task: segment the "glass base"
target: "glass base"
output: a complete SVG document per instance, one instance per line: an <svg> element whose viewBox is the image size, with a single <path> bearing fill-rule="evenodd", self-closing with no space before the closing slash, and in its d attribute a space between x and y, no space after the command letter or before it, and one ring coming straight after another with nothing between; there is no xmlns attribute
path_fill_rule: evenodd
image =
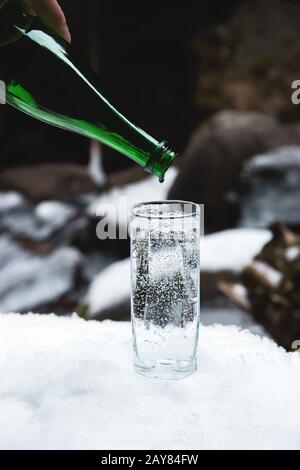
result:
<svg viewBox="0 0 300 470"><path fill-rule="evenodd" d="M176 380L184 378L196 372L197 368L197 364L196 359L190 362L186 361L170 360L159 360L155 362L151 361L145 361L143 362L135 360L134 365L135 372L146 377L154 379L169 380Z"/></svg>

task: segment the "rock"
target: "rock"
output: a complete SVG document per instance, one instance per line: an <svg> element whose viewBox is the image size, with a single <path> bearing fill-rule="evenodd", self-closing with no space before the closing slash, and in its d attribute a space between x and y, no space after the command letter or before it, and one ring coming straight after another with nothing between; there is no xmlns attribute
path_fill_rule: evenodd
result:
<svg viewBox="0 0 300 470"><path fill-rule="evenodd" d="M238 273L230 271L201 271L201 304L207 306L213 306L221 304L226 304L226 301L220 293L218 286L220 282L234 283L238 282L239 277Z"/></svg>
<svg viewBox="0 0 300 470"><path fill-rule="evenodd" d="M72 238L82 227L82 225L87 223L87 217L81 216L77 208L56 201L44 203L43 206L39 205L35 208L28 206L25 208L19 208L0 217L0 226L1 230L10 233L13 237L24 241L25 244L34 242L41 243L54 242L64 241L64 243Z"/></svg>
<svg viewBox="0 0 300 470"><path fill-rule="evenodd" d="M256 112L248 112L228 111L217 114L205 127L200 128L194 133L186 150L178 161L179 173L168 195L169 199L183 199L205 204L205 231L210 232L236 226L240 218L241 209L238 195L244 188L244 183L240 177L242 171L248 159L253 156L283 146L300 144L300 128L296 125L282 125L276 119L264 114Z"/></svg>
<svg viewBox="0 0 300 470"><path fill-rule="evenodd" d="M300 64L299 60L300 52L299 42L300 16L300 4L295 0L256 0L250 3L244 0L240 0L232 15L216 24L209 26L206 31L200 31L193 42L194 50L199 62L198 75L195 95L197 104L200 110L206 110L207 114L211 114L221 109L228 108L244 111L249 110L258 110L291 119L299 118L300 108L291 103L291 82L300 76Z"/></svg>
<svg viewBox="0 0 300 470"><path fill-rule="evenodd" d="M211 305L207 307L202 305L201 310L201 325L213 325L217 324L224 325L235 325L242 329L250 330L254 334L263 337L269 336L263 327L259 324L250 316L244 311L237 307L233 306L233 304L223 296L223 302L218 302L212 306Z"/></svg>
<svg viewBox="0 0 300 470"><path fill-rule="evenodd" d="M30 201L37 202L42 200L55 199L64 199L77 196L83 194L97 191L97 187L90 177L86 168L82 166L74 164L44 164L30 167L24 166L11 169L7 169L1 172L0 177L0 190L5 191L16 191L20 192L27 197Z"/></svg>
<svg viewBox="0 0 300 470"><path fill-rule="evenodd" d="M100 321L102 321L108 319L116 321L129 321L131 317L131 307L130 298L111 306L104 309L93 317L93 319Z"/></svg>
<svg viewBox="0 0 300 470"><path fill-rule="evenodd" d="M117 312L117 306L125 304L126 306L130 300L131 283L130 276L130 258L128 258L123 260L113 263L96 276L90 285L86 296L83 303L87 305L88 316L91 318L95 317L102 318L102 312L112 311Z"/></svg>
<svg viewBox="0 0 300 470"><path fill-rule="evenodd" d="M67 247L58 248L48 255L41 256L24 250L15 242L6 236L0 236L0 311L5 312L25 312L37 309L42 313L51 311L52 307L55 306L59 312L62 306L60 302L67 303L74 307L80 295L79 286L84 285L83 264L83 260L80 254L76 249Z"/></svg>
<svg viewBox="0 0 300 470"><path fill-rule="evenodd" d="M300 296L299 292L300 280L300 237L280 224L272 224L271 229L274 237L268 242L250 265L245 268L239 277L239 285L221 282L219 286L222 292L236 304L251 314L253 318L265 328L278 344L289 350L293 350L293 342L300 340Z"/></svg>
<svg viewBox="0 0 300 470"><path fill-rule="evenodd" d="M93 232L95 239L96 221L93 226L89 228L90 219L86 214L86 207L89 202L80 201L80 197L67 201L69 202L56 200L39 202L36 206L31 204L18 193L10 192L2 192L0 200L0 233L8 234L26 250L32 252L42 255L48 254L53 251L56 247L68 244L76 246L78 240L84 236L89 230ZM83 251L90 251L92 247L88 246L82 246ZM97 249L99 249L99 243L97 243ZM87 245L91 241L87 240Z"/></svg>
<svg viewBox="0 0 300 470"><path fill-rule="evenodd" d="M300 229L300 214L299 210L300 202L300 147L284 147L266 154L259 155L252 158L245 166L244 175L247 186L247 191L241 195L241 218L239 225L245 227L264 227L274 220L278 220L295 229Z"/></svg>
<svg viewBox="0 0 300 470"><path fill-rule="evenodd" d="M45 201L38 204L35 209L35 214L40 221L52 224L57 227L58 226L60 227L67 223L76 215L76 211L75 207L65 203L56 201Z"/></svg>
<svg viewBox="0 0 300 470"><path fill-rule="evenodd" d="M217 286L220 281L232 282L237 282L242 271L251 261L254 256L259 253L266 242L270 240L271 235L269 230L253 229L236 229L219 232L205 236L200 245L201 273L201 302L205 304L213 304L221 302L220 293Z"/></svg>

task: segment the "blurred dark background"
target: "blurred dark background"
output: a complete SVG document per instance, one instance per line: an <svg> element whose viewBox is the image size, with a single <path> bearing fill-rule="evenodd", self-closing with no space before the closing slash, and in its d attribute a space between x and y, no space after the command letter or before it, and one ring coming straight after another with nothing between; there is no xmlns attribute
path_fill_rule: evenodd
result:
<svg viewBox="0 0 300 470"><path fill-rule="evenodd" d="M62 0L60 3L66 15L72 34L72 44L79 54L87 59L99 73L103 86L111 100L131 119L159 139L167 139L178 152L182 152L192 132L197 125L222 108L241 109L260 109L290 116L295 110L290 106L288 74L293 73L296 66L291 59L297 59L297 41L295 36L298 26L292 7L297 8L297 2L237 1L219 2L215 0L204 2L192 0L186 3L166 1L162 2L154 1L146 5L133 1L124 4L92 0L78 1ZM85 139L39 123L6 107L1 107L1 168L32 163L69 161L86 164L89 148ZM291 10L286 24L282 23L282 38L275 38L276 15L280 15L281 10ZM108 170L129 165L124 158L105 158L105 164ZM271 17L267 22L263 12L269 10L269 16L275 16L273 25ZM296 23L294 31L290 31L289 19ZM110 155L110 151L105 148L105 154ZM281 34L276 28L276 36Z"/></svg>
<svg viewBox="0 0 300 470"><path fill-rule="evenodd" d="M300 227L300 216L297 205L300 200L300 107L291 102L291 82L300 78L300 3L296 0L187 1L110 2L99 0L60 0L72 35L72 47L90 62L99 75L106 95L128 118L159 140L167 140L179 153L177 172L163 197L186 199L205 204L206 233L211 233L234 228L266 228L274 219L297 233ZM112 189L141 183L146 176L128 160L107 147L98 148L96 161L91 156L91 143L85 138L41 123L7 106L0 106L0 200L0 233L3 246L0 250L0 273L7 279L7 269L24 256L28 267L30 256L34 258L54 256L58 249L72 248L78 256L61 275L64 279L72 273L72 280L66 289L31 301L9 302L10 297L15 299L23 296L26 284L30 292L41 291L46 287L37 286L37 280L19 267L19 280L0 290L0 310L15 309L24 312L33 309L45 313L53 310L64 315L74 309L80 314L89 316L85 296L97 274L112 263L129 256L128 241L98 241L95 234L96 217L93 213L93 200L110 201ZM96 177L92 162L104 169L105 181ZM216 287L212 296L203 299L209 303L222 302ZM106 315L112 318L128 318L127 303L120 314L112 313ZM254 159L260 154L271 155L267 165ZM61 223L46 220L45 214L61 215ZM300 299L291 301L291 311L300 312ZM58 272L54 270L49 281L50 291ZM291 283L296 289L299 278L296 274ZM43 201L54 201L56 206L43 205ZM145 188L141 186L140 199L145 198ZM152 190L154 197L159 189L154 185ZM266 326L267 319L255 319ZM9 261L4 253L11 250ZM5 57L8 65L11 58Z"/></svg>

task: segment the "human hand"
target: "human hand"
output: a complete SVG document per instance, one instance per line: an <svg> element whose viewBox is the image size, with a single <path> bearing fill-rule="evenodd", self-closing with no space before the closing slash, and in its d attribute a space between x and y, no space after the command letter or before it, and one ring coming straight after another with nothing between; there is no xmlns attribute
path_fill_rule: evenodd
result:
<svg viewBox="0 0 300 470"><path fill-rule="evenodd" d="M40 17L43 22L53 29L56 33L64 38L67 42L71 42L71 37L66 20L65 16L61 8L56 0L22 0L26 7L27 12L35 16ZM0 8L9 1L10 0L0 0Z"/></svg>

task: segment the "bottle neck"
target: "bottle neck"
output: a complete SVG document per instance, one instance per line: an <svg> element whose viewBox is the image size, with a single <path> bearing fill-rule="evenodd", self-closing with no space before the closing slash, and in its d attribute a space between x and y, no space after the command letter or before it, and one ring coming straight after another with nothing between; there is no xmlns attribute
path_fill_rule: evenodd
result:
<svg viewBox="0 0 300 470"><path fill-rule="evenodd" d="M150 173L154 174L160 178L162 182L163 181L165 173L171 164L174 159L176 158L176 154L169 148L166 141L161 141L155 149L151 155L145 167L145 170Z"/></svg>
<svg viewBox="0 0 300 470"><path fill-rule="evenodd" d="M74 53L67 43L36 18L27 15L22 9L22 3L18 0L11 0L0 11L0 46L2 37L2 26L8 28L4 36L5 43L14 42L23 36L23 40L18 41L19 46L11 45L9 50L28 58L28 70L17 60L13 62L14 70L7 70L7 77L3 77L7 83L7 102L18 109L49 124L55 125L100 141L129 157L137 163L143 166L145 170L163 180L164 175L171 163L176 157L175 153L169 149L166 142L159 142L133 124L112 105L103 94L101 86L95 74ZM55 72L63 82L63 95L52 77Z"/></svg>

